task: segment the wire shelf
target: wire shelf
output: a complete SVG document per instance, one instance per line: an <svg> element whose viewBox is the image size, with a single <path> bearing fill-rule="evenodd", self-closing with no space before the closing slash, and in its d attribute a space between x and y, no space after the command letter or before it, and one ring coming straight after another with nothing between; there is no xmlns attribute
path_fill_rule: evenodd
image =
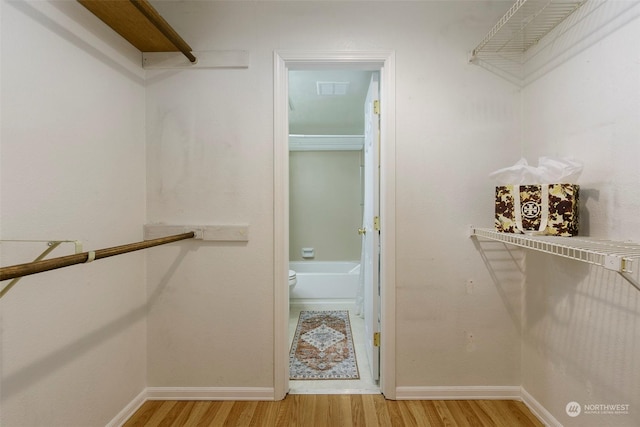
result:
<svg viewBox="0 0 640 427"><path fill-rule="evenodd" d="M634 266L640 259L640 244L629 242L621 242L593 239L586 237L532 236L528 235L498 232L493 229L471 227L471 236L485 238L571 259L601 266L607 269L623 273L632 273Z"/></svg>
<svg viewBox="0 0 640 427"><path fill-rule="evenodd" d="M588 0L517 0L512 6L487 34L471 53L469 61L504 71L514 77L521 77L521 68L523 59L522 55Z"/></svg>

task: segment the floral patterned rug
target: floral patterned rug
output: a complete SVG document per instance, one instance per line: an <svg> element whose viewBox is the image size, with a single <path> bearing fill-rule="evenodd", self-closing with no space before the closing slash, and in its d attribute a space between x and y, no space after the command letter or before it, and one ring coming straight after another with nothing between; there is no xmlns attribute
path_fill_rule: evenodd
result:
<svg viewBox="0 0 640 427"><path fill-rule="evenodd" d="M359 379L359 375L352 335L348 311L337 310L339 311L301 311L289 356L290 380L328 380L333 379L340 380Z"/></svg>

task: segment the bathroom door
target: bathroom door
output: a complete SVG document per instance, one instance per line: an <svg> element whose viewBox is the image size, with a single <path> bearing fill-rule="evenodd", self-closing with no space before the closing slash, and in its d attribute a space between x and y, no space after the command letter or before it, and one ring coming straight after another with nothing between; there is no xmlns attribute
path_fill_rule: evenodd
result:
<svg viewBox="0 0 640 427"><path fill-rule="evenodd" d="M377 72L373 74L365 103L365 131L364 154L364 198L362 236L364 291L364 311L366 352L371 368L371 373L374 380L379 380L380 348L374 337L380 332L380 297L379 274L379 215L379 126L379 78Z"/></svg>

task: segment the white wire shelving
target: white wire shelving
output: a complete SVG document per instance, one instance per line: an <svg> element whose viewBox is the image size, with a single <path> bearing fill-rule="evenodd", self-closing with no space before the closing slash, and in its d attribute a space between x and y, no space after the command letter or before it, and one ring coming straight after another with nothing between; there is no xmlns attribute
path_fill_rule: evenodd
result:
<svg viewBox="0 0 640 427"><path fill-rule="evenodd" d="M541 39L555 28L588 0L517 0L512 6L494 26L470 54L469 61L485 67L493 71L498 71L505 77L517 80L522 79L522 65L524 52L538 43Z"/></svg>
<svg viewBox="0 0 640 427"><path fill-rule="evenodd" d="M500 232L486 228L477 228L472 226L470 232L472 236L480 237L563 257L600 266L626 275L633 272L640 259L640 244L629 242L620 242L594 239L586 237L566 237L516 234Z"/></svg>

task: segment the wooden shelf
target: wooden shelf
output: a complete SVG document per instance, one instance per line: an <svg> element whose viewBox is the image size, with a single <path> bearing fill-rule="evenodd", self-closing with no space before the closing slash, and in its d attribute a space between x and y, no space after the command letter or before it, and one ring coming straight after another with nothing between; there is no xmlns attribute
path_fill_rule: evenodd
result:
<svg viewBox="0 0 640 427"><path fill-rule="evenodd" d="M191 62L195 62L195 58L191 53L192 49L168 23L160 15L147 0L76 0L94 14L101 20L142 52L182 52Z"/></svg>

